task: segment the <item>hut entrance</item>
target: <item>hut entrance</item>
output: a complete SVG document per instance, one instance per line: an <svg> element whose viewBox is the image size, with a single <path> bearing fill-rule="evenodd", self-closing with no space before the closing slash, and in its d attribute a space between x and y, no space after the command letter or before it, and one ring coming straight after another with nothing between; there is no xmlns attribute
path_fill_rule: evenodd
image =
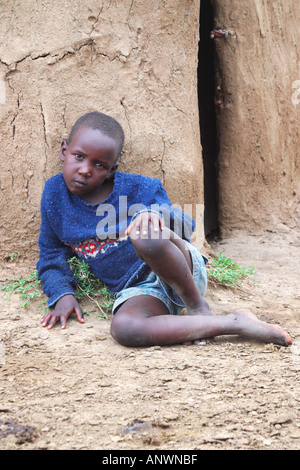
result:
<svg viewBox="0 0 300 470"><path fill-rule="evenodd" d="M215 104L215 78L214 55L214 42L210 38L210 32L212 31L214 22L211 0L201 0L200 9L200 37L198 59L198 95L200 126L201 140L203 158L204 178L204 225L205 235L208 240L214 238L219 235L218 210L218 145Z"/></svg>

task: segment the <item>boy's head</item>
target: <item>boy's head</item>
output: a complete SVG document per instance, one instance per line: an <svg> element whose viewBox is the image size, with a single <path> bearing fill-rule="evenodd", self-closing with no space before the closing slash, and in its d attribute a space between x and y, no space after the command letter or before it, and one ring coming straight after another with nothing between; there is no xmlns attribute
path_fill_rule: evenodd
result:
<svg viewBox="0 0 300 470"><path fill-rule="evenodd" d="M118 165L118 159L122 150L124 139L124 133L122 128L116 120L108 116L98 112L91 112L78 119L71 130L68 140L62 142L59 155L60 159L63 163L63 175L67 186L70 191L84 199L88 202L100 202L108 195L111 188L111 182Z"/></svg>
<svg viewBox="0 0 300 470"><path fill-rule="evenodd" d="M124 144L124 132L120 124L113 118L105 114L98 112L90 112L80 117L75 123L72 128L67 141L69 146L73 138L77 131L83 127L98 130L103 134L109 137L115 141L117 145L117 159L120 155Z"/></svg>

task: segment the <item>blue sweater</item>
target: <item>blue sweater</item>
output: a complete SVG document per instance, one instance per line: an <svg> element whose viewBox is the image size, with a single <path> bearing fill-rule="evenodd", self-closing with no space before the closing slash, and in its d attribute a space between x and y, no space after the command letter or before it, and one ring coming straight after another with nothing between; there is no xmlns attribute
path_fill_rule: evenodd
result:
<svg viewBox="0 0 300 470"><path fill-rule="evenodd" d="M39 240L40 254L37 265L38 275L43 283L43 289L48 298L48 307L52 306L63 296L67 294L74 294L77 282L67 262L75 254L88 263L92 272L105 283L111 292L117 292L137 282L150 269L145 263L139 259L129 238L123 235L133 216L141 210L153 210L160 213L164 218L165 224L185 239L189 241L194 228L194 222L191 217L172 207L169 199L159 179L138 175L116 172L114 178L114 185L112 193L100 204L89 204L68 190L61 173L51 178L46 182L41 201L41 228Z"/></svg>

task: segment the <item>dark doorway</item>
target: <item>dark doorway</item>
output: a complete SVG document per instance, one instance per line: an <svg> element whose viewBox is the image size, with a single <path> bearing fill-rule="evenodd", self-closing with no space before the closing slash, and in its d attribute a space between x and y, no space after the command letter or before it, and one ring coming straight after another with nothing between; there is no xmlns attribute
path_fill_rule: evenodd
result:
<svg viewBox="0 0 300 470"><path fill-rule="evenodd" d="M206 237L208 240L219 235L218 210L218 169L217 165L218 151L218 145L216 119L215 104L215 77L214 54L214 42L210 37L210 33L213 29L214 25L213 10L211 0L201 0L200 5L200 37L198 59L198 93L200 124L201 141L203 157L204 179L204 228Z"/></svg>

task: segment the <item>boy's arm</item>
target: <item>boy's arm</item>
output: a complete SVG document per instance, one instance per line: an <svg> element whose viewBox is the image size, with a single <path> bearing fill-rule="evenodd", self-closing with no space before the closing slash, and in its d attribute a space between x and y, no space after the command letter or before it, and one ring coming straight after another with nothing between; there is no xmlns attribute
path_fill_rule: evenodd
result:
<svg viewBox="0 0 300 470"><path fill-rule="evenodd" d="M69 294L74 295L74 290L76 286L77 282L66 260L73 255L72 250L60 241L53 230L49 221L45 204L45 198L43 194L41 205L41 228L39 240L40 255L37 265L38 276L43 283L43 290L48 298L48 307L53 306L62 296Z"/></svg>
<svg viewBox="0 0 300 470"><path fill-rule="evenodd" d="M37 265L38 276L43 281L43 289L48 298L48 307L55 306L53 310L47 312L43 317L41 322L44 327L48 325L48 329L52 328L59 319L62 327L65 328L67 319L72 313L75 313L79 322L83 324L83 315L80 307L75 297L74 290L77 282L66 260L72 255L72 250L61 242L56 235L50 224L46 210L44 197L43 195L41 206L41 215L42 219L41 226L41 231L39 239L40 255Z"/></svg>
<svg viewBox="0 0 300 470"><path fill-rule="evenodd" d="M164 221L165 226L171 230L177 235L181 238L190 241L190 240L195 229L195 222L191 216L191 215L185 212L181 208L181 207L171 203L167 193L163 186L161 181L157 188L154 196L159 206L159 212Z"/></svg>
<svg viewBox="0 0 300 470"><path fill-rule="evenodd" d="M146 206L142 207L133 214L132 220L126 232L128 235L128 229L131 231L132 226L140 226L140 215L144 213L144 212L154 214L147 220L152 220L153 226L158 225L161 229L165 226L171 230L180 237L186 240L190 241L192 235L195 228L195 223L193 219L189 214L185 213L179 208L172 205L166 191L163 186L160 180L155 180L156 184L153 191L153 203ZM143 217L143 223L146 219ZM158 218L154 216L157 214Z"/></svg>

